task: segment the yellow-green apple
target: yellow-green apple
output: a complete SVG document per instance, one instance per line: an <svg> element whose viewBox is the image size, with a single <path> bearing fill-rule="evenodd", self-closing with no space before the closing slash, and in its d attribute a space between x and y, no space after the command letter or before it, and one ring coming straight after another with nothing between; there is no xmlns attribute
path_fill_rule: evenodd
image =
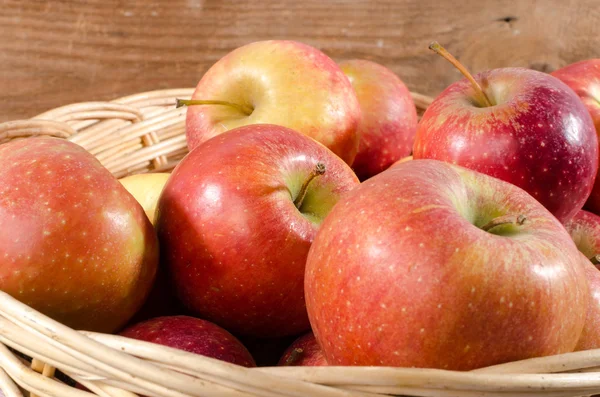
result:
<svg viewBox="0 0 600 397"><path fill-rule="evenodd" d="M417 160L399 164L366 181L341 198L320 227L307 257L305 287L307 308L313 331L330 365L374 365L468 370L505 362L573 351L582 332L589 298L588 286L577 249L563 225L533 197L514 185L478 172L437 160Z"/></svg>
<svg viewBox="0 0 600 397"><path fill-rule="evenodd" d="M167 180L170 175L169 173L146 173L144 174L137 174L124 177L119 180L124 187L129 191L140 204L144 210L151 223L154 223L155 212L158 199Z"/></svg>
<svg viewBox="0 0 600 397"><path fill-rule="evenodd" d="M538 200L563 223L569 220L584 204L590 195L598 167L598 140L590 114L574 91L557 78L547 74L524 68L502 68L483 72L473 77L461 68L468 77L451 85L436 98L423 115L416 134L413 155L414 159L437 159L466 167L507 181L524 189ZM451 58L436 42L432 48Z"/></svg>
<svg viewBox="0 0 600 397"><path fill-rule="evenodd" d="M156 225L161 247L161 257L169 272L176 292L184 304L196 314L225 328L237 335L251 335L266 338L299 334L309 329L304 297L303 281L306 258L313 239L321 223L340 197L358 185L359 181L350 167L322 144L298 132L282 126L258 124L242 127L220 134L194 149L176 166L159 199Z"/></svg>
<svg viewBox="0 0 600 397"><path fill-rule="evenodd" d="M58 138L30 138L0 145L0 269L0 289L41 312L73 328L104 332L113 332L126 323L142 305L155 279L158 257L158 244L156 235L140 204L95 157L76 144Z"/></svg>
<svg viewBox="0 0 600 397"><path fill-rule="evenodd" d="M166 316L150 319L133 325L122 331L120 335L129 338L158 344L217 359L246 367L255 367L256 365L253 358L244 345L234 336L226 330L208 321L189 316L181 315L177 316Z"/></svg>
<svg viewBox="0 0 600 397"><path fill-rule="evenodd" d="M409 90L399 77L386 67L371 61L358 59L354 59L339 63L340 68L348 77L356 93L363 117L358 129L361 137L358 152L352 166L360 180L365 180L383 171L396 161L411 154L418 120L415 105Z"/></svg>
<svg viewBox="0 0 600 397"><path fill-rule="evenodd" d="M333 60L316 48L296 41L278 40L252 42L234 50L215 63L204 75L198 84L190 101L179 101L179 104L187 104L186 133L189 148L193 149L217 134L241 126L266 123L284 126L298 131L322 143L350 165L357 154L360 136L356 133L362 114L354 91L348 79Z"/></svg>
<svg viewBox="0 0 600 397"><path fill-rule="evenodd" d="M560 79L575 91L579 96L590 113L594 122L597 134L600 134L600 59L589 59L572 64L552 72L552 75ZM585 205L585 208L597 214L600 214L600 178L597 178L594 185L592 192Z"/></svg>
<svg viewBox="0 0 600 397"><path fill-rule="evenodd" d="M285 351L278 363L279 366L324 366L328 365L322 350L315 337L313 332L308 332L295 340Z"/></svg>

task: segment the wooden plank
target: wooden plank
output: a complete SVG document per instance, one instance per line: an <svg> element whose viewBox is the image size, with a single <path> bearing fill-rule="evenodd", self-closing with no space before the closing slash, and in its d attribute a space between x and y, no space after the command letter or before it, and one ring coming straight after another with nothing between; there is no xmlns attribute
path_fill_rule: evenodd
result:
<svg viewBox="0 0 600 397"><path fill-rule="evenodd" d="M433 95L460 77L457 72L426 48L432 40L438 40L474 71L506 66L523 66L548 71L577 60L599 56L600 40L600 8L598 0L465 0L371 0L261 0L174 0L170 1L118 0L0 0L0 121L30 117L49 109L73 102L108 99L147 90L194 86L207 68L230 50L252 41L283 38L302 41L321 49L335 59L364 58L382 63L398 74L412 90Z"/></svg>

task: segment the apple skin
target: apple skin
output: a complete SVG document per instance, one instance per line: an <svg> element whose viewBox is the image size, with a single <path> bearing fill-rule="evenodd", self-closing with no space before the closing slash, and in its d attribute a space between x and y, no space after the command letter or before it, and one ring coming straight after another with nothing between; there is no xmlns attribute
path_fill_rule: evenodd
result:
<svg viewBox="0 0 600 397"><path fill-rule="evenodd" d="M239 340L224 329L208 321L188 316L167 316L155 318L133 325L122 331L120 335L128 338L150 342L213 358L247 367L255 367L256 365L251 355L245 347Z"/></svg>
<svg viewBox="0 0 600 397"><path fill-rule="evenodd" d="M328 365L322 350L315 338L313 332L308 332L295 340L285 351L277 365L280 366L326 366ZM290 363L287 362L295 349L302 349L302 351L294 361Z"/></svg>
<svg viewBox="0 0 600 397"><path fill-rule="evenodd" d="M156 235L142 208L110 172L92 155L76 144L57 138L30 138L0 145L0 224L4 225L0 230L0 289L46 315L72 328L101 332L113 332L126 323L143 304L154 281L158 262L158 243Z"/></svg>
<svg viewBox="0 0 600 397"><path fill-rule="evenodd" d="M127 189L129 193L133 195L140 204L144 210L151 223L154 224L154 221L157 201L164 186L170 175L169 173L145 173L132 175L119 179L119 182Z"/></svg>
<svg viewBox="0 0 600 397"><path fill-rule="evenodd" d="M339 63L340 68L348 77L356 93L361 109L363 117L358 129L361 138L358 152L352 166L359 179L363 181L383 171L403 157L410 155L412 151L418 120L416 108L410 92L401 79L388 68L372 61L358 59L354 59Z"/></svg>
<svg viewBox="0 0 600 397"><path fill-rule="evenodd" d="M584 210L579 210L569 222L565 224L565 227L570 234L577 247L587 258L591 258L596 255L600 254L600 216Z"/></svg>
<svg viewBox="0 0 600 397"><path fill-rule="evenodd" d="M156 225L161 247L162 259L173 281L174 288L181 301L198 316L209 320L236 334L272 338L299 334L309 329L304 297L303 282L306 257L313 239L323 219L341 196L360 183L349 166L327 148L307 136L285 127L273 125L249 125L218 135L190 152L175 168L159 199ZM319 161L325 165L326 173L312 180L309 186L300 212L293 203L301 187Z"/></svg>
<svg viewBox="0 0 600 397"><path fill-rule="evenodd" d="M421 119L416 135L413 155L414 159L433 159L442 160L481 172L509 182L524 189L539 201L564 224L584 205L590 194L598 168L598 140L590 114L574 91L557 78L544 73L522 68L504 68L483 72L475 76L476 80L484 83L484 90L495 106L489 107L478 107L475 103L475 95L471 84L465 79L452 84L438 96L428 108Z"/></svg>
<svg viewBox="0 0 600 397"><path fill-rule="evenodd" d="M590 59L574 63L552 72L552 75L562 81L575 91L589 111L594 122L597 134L600 134L600 59ZM594 186L590 196L585 204L584 208L597 214L600 214L600 178L596 178Z"/></svg>
<svg viewBox="0 0 600 397"><path fill-rule="evenodd" d="M333 60L317 49L299 42L283 40L271 40L254 42L235 49L217 62L203 75L191 99L210 100L222 100L253 107L252 113L247 115L231 107L214 105L188 106L186 122L186 135L190 150L222 132L249 124L276 124L296 130L322 143L349 164L353 162L358 149L360 137L357 132L361 117L361 110L353 88L348 79Z"/></svg>
<svg viewBox="0 0 600 397"><path fill-rule="evenodd" d="M436 160L419 160L402 163L364 182L339 201L322 224L308 254L305 284L307 308L313 331L330 365L373 365L468 370L506 362L573 351L583 329L589 296L587 283L576 247L562 224L536 200L520 188L484 174ZM486 232L479 228L495 217L512 214L527 216L522 226L503 225Z"/></svg>
<svg viewBox="0 0 600 397"><path fill-rule="evenodd" d="M585 255L581 254L581 258L587 279L590 292L590 299L585 324L582 333L575 349L576 351L596 349L600 348L600 270L590 262L590 261Z"/></svg>

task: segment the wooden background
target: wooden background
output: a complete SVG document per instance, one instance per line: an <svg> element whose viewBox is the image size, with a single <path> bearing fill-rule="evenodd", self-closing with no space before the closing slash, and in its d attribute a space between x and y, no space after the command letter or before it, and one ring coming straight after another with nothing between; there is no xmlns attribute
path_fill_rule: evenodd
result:
<svg viewBox="0 0 600 397"><path fill-rule="evenodd" d="M426 48L432 40L438 40L474 71L503 66L523 66L549 71L577 60L600 56L600 0L594 0L395 0L305 0L172 0L168 1L120 0L0 0L0 121L30 117L54 107L80 101L110 99L147 90L194 86L205 71L222 56L234 48L252 41L268 39L291 39L305 42L321 49L337 61L350 58L366 58L382 63L398 74L412 90L433 95L460 77L457 72Z"/></svg>

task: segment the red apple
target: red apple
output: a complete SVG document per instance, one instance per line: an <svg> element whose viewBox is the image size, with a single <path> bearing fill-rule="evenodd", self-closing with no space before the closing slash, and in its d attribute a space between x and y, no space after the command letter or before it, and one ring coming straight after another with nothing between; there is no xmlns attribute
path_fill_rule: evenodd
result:
<svg viewBox="0 0 600 397"><path fill-rule="evenodd" d="M333 60L317 49L299 42L282 40L270 40L250 43L236 49L222 58L209 69L199 82L192 97L192 102L180 100L180 104L194 105L194 100L207 101L212 104L190 106L187 111L186 132L189 148L193 149L209 139L225 131L246 125L267 123L285 126L305 134L323 144L349 164L353 162L357 152L360 138L356 131L362 115L356 95L348 79ZM215 100L227 103L222 105L213 104Z"/></svg>
<svg viewBox="0 0 600 397"><path fill-rule="evenodd" d="M358 152L352 166L360 180L365 180L385 170L393 163L403 157L410 155L412 149L418 121L416 108L410 92L398 76L384 66L377 63L365 60L354 59L339 63L341 69L348 77L356 93L361 109L363 117L358 129L361 138Z"/></svg>
<svg viewBox="0 0 600 397"><path fill-rule="evenodd" d="M466 167L509 182L524 189L539 201L563 223L569 220L584 204L590 195L598 167L598 141L592 120L589 113L575 92L557 78L547 74L523 68L503 68L484 72L475 76L474 80L464 79L451 85L438 96L428 108L420 122L416 135L413 155L414 159L437 159Z"/></svg>
<svg viewBox="0 0 600 397"><path fill-rule="evenodd" d="M208 321L188 316L167 316L150 319L131 326L120 333L121 336L158 344L213 358L247 367L255 367L256 365L252 357L243 344L226 330Z"/></svg>
<svg viewBox="0 0 600 397"><path fill-rule="evenodd" d="M313 332L308 332L297 339L288 347L277 364L280 366L324 366L328 365L322 350L315 338Z"/></svg>
<svg viewBox="0 0 600 397"><path fill-rule="evenodd" d="M575 63L554 71L552 75L560 79L575 91L579 96L590 113L594 122L597 134L600 134L600 59L591 59ZM600 214L600 178L597 178L590 196L585 204L585 208L597 214Z"/></svg>
<svg viewBox="0 0 600 397"><path fill-rule="evenodd" d="M135 199L95 157L76 144L58 138L30 138L0 145L0 269L0 289L39 311L73 328L102 332L113 332L126 323L142 305L155 279L158 257L157 237L142 208Z"/></svg>
<svg viewBox="0 0 600 397"><path fill-rule="evenodd" d="M565 224L565 227L570 234L577 247L586 257L597 265L599 264L600 257L596 257L600 254L600 216L599 216L587 211L582 210L577 212L575 216L569 222Z"/></svg>
<svg viewBox="0 0 600 397"><path fill-rule="evenodd" d="M307 308L313 331L330 365L374 365L468 370L500 363L573 351L582 332L589 298L588 286L576 246L561 223L535 199L516 186L471 170L435 160L419 160L402 163L366 181L340 199L321 226L308 255L305 284Z"/></svg>
<svg viewBox="0 0 600 397"><path fill-rule="evenodd" d="M181 301L195 313L239 335L251 335L265 338L296 335L309 329L304 297L303 281L306 258L313 239L322 221L340 197L360 183L351 168L332 152L314 140L291 129L274 125L249 125L218 135L190 152L175 168L159 199L156 225L161 245L162 258L174 282L174 287Z"/></svg>
<svg viewBox="0 0 600 397"><path fill-rule="evenodd" d="M587 279L590 291L590 299L585 324L581 335L577 345L575 351L587 350L600 348L600 270L595 267L585 255L581 254L581 258Z"/></svg>

